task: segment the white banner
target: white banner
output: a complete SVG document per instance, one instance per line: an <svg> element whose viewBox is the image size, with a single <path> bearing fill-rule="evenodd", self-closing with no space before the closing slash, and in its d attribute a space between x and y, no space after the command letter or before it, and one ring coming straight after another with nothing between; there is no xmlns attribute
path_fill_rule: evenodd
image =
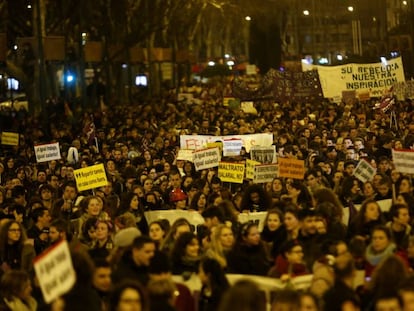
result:
<svg viewBox="0 0 414 311"><path fill-rule="evenodd" d="M251 147L255 145L262 146L271 146L273 143L273 133L258 133L260 134L236 135L221 136L203 135L180 135L180 149L201 149L205 148L206 144L219 141L222 142L225 140L233 139L233 138L242 140L247 152L250 152Z"/></svg>
<svg viewBox="0 0 414 311"><path fill-rule="evenodd" d="M44 162L54 160L60 160L61 158L60 150L58 141L55 143L39 145L34 146L35 156L36 154L36 160L39 164L39 162Z"/></svg>
<svg viewBox="0 0 414 311"><path fill-rule="evenodd" d="M231 139L229 140L224 140L223 143L223 156L227 157L228 156L239 156L243 143L241 139Z"/></svg>
<svg viewBox="0 0 414 311"><path fill-rule="evenodd" d="M263 230L265 218L266 218L267 212L250 212L248 213L240 213L238 217L238 221L243 224L243 223L252 222L256 223L260 232Z"/></svg>
<svg viewBox="0 0 414 311"><path fill-rule="evenodd" d="M167 219L171 226L178 218L184 218L197 228L198 225L204 224L204 219L199 212L195 211L179 210L159 210L157 211L149 211L144 213L148 224L154 221L162 219Z"/></svg>
<svg viewBox="0 0 414 311"><path fill-rule="evenodd" d="M257 165L255 166L255 170L253 180L254 183L261 183L272 182L274 178L278 176L278 165L276 164L266 164L262 165Z"/></svg>
<svg viewBox="0 0 414 311"><path fill-rule="evenodd" d="M193 156L193 162L195 166L196 171L199 171L205 169L216 167L218 166L221 159L221 156L220 151L218 147L214 148L204 149L194 151Z"/></svg>
<svg viewBox="0 0 414 311"><path fill-rule="evenodd" d="M376 173L376 169L372 166L371 167L370 163L363 159L361 159L358 164L354 171L354 176L364 183L368 181L371 181Z"/></svg>
<svg viewBox="0 0 414 311"><path fill-rule="evenodd" d="M354 90L358 93L369 92L371 97L379 97L383 95L384 91L390 90L395 83L401 82L405 81L403 65L401 57L382 62L370 64L349 64L337 66L312 66L306 69L317 69L324 97L329 98L342 97L342 91L347 91Z"/></svg>
<svg viewBox="0 0 414 311"><path fill-rule="evenodd" d="M276 163L277 161L276 153L276 149L274 145L268 147L262 146L252 146L250 153L251 160L257 161L263 164L267 164Z"/></svg>
<svg viewBox="0 0 414 311"><path fill-rule="evenodd" d="M193 162L193 150L185 149L179 149L178 152L177 156L177 160L182 160L186 161Z"/></svg>
<svg viewBox="0 0 414 311"><path fill-rule="evenodd" d="M49 304L51 302L69 291L75 283L76 279L76 274L73 267L70 252L67 241L64 240L53 246L36 258L34 263L34 267L37 279L40 285L45 302Z"/></svg>
<svg viewBox="0 0 414 311"><path fill-rule="evenodd" d="M393 163L397 171L403 173L410 174L414 174L414 151L412 150L397 150L393 149L392 152Z"/></svg>

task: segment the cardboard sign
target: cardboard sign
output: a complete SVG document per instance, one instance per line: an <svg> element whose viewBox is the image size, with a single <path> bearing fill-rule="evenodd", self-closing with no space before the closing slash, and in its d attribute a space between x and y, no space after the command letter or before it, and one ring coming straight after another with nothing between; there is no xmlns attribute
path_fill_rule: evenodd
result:
<svg viewBox="0 0 414 311"><path fill-rule="evenodd" d="M193 150L185 149L179 149L178 152L177 156L177 160L182 160L186 161L193 162Z"/></svg>
<svg viewBox="0 0 414 311"><path fill-rule="evenodd" d="M57 298L68 292L72 288L76 281L76 274L73 267L69 247L67 241L65 240L60 242L35 259L34 268L45 302L49 304L50 303Z"/></svg>
<svg viewBox="0 0 414 311"><path fill-rule="evenodd" d="M59 144L58 142L56 143L46 144L42 145L38 145L34 146L35 156L36 154L36 160L38 163L43 162L55 160L60 160L61 158Z"/></svg>
<svg viewBox="0 0 414 311"><path fill-rule="evenodd" d="M265 164L263 165L256 165L255 168L253 182L256 183L263 183L272 182L274 178L278 176L278 165L276 164Z"/></svg>
<svg viewBox="0 0 414 311"><path fill-rule="evenodd" d="M397 171L403 173L410 174L414 174L414 151L412 150L397 150L393 149L392 152L393 163Z"/></svg>
<svg viewBox="0 0 414 311"><path fill-rule="evenodd" d="M255 145L262 146L271 146L273 143L273 133L261 133L259 134L237 135L218 136L208 135L180 135L180 149L190 149L194 150L199 149L203 149L209 143L220 141L222 142L225 140L233 139L234 138L243 140L243 145L246 149L247 152L250 152L251 147Z"/></svg>
<svg viewBox="0 0 414 311"><path fill-rule="evenodd" d="M241 109L244 113L248 114L252 114L256 115L257 113L257 111L255 107L254 106L252 101L247 101L249 102L242 102L241 105Z"/></svg>
<svg viewBox="0 0 414 311"><path fill-rule="evenodd" d="M246 176L245 174L246 179L253 179L254 177L254 173L255 165L259 165L262 163L253 160L247 159L246 160L246 171L245 169Z"/></svg>
<svg viewBox="0 0 414 311"><path fill-rule="evenodd" d="M218 173L218 177L224 182L237 183L243 183L245 167L245 165L243 164L224 162L220 162L219 165Z"/></svg>
<svg viewBox="0 0 414 311"><path fill-rule="evenodd" d="M8 132L2 132L1 139L1 144L3 145L18 146L19 144L19 135L18 133Z"/></svg>
<svg viewBox="0 0 414 311"><path fill-rule="evenodd" d="M219 148L215 147L217 148L197 150L193 152L193 162L195 166L196 171L197 171L210 168L217 167L220 161L221 156Z"/></svg>
<svg viewBox="0 0 414 311"><path fill-rule="evenodd" d="M243 144L241 139L231 139L229 140L224 140L223 143L223 156L239 156Z"/></svg>
<svg viewBox="0 0 414 311"><path fill-rule="evenodd" d="M376 173L376 169L372 166L371 167L370 163L363 159L361 159L358 164L354 171L354 176L364 183L368 181L371 181Z"/></svg>
<svg viewBox="0 0 414 311"><path fill-rule="evenodd" d="M252 160L259 162L263 164L266 164L277 163L276 150L275 145L267 147L263 146L253 146L250 151L250 156Z"/></svg>
<svg viewBox="0 0 414 311"><path fill-rule="evenodd" d="M104 186L108 184L107 178L104 166L103 164L98 164L96 165L79 169L74 171L75 180L79 191L83 191Z"/></svg>
<svg viewBox="0 0 414 311"><path fill-rule="evenodd" d="M286 158L280 158L278 159L279 169L279 177L283 177L297 179L302 179L304 178L305 170L305 165L303 160L292 159Z"/></svg>

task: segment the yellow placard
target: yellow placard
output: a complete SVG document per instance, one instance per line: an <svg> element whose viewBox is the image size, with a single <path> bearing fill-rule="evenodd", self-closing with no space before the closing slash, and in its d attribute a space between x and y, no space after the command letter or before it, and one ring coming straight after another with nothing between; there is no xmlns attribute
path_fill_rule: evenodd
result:
<svg viewBox="0 0 414 311"><path fill-rule="evenodd" d="M220 162L219 164L218 173L218 177L224 182L239 183L243 183L244 176L245 166L244 164L233 163L227 162Z"/></svg>
<svg viewBox="0 0 414 311"><path fill-rule="evenodd" d="M18 133L8 132L2 132L1 139L1 144L4 145L18 146L19 144L19 135Z"/></svg>
<svg viewBox="0 0 414 311"><path fill-rule="evenodd" d="M262 163L260 162L248 159L246 159L246 179L252 179L254 178L255 166L255 165L259 165Z"/></svg>
<svg viewBox="0 0 414 311"><path fill-rule="evenodd" d="M279 168L279 177L283 177L297 179L302 179L304 178L305 170L305 165L304 160L291 159L287 158L278 158Z"/></svg>
<svg viewBox="0 0 414 311"><path fill-rule="evenodd" d="M208 143L206 144L206 148L209 148L207 149L218 147L220 151L221 155L223 151L223 143L221 142L210 142L212 143Z"/></svg>
<svg viewBox="0 0 414 311"><path fill-rule="evenodd" d="M74 173L75 178L78 189L78 191L83 191L104 186L108 184L107 178L104 166L103 164L98 164L92 166L75 170Z"/></svg>
<svg viewBox="0 0 414 311"><path fill-rule="evenodd" d="M235 98L233 97L223 97L223 106L227 107L228 105L229 107L229 103L231 100L235 100Z"/></svg>

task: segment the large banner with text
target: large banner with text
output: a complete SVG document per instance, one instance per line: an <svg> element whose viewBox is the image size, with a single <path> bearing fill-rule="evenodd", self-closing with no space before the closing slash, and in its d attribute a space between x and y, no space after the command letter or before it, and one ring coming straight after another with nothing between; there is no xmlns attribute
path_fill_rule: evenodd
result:
<svg viewBox="0 0 414 311"><path fill-rule="evenodd" d="M381 97L385 91L390 90L396 82L405 82L403 65L401 57L389 60L384 60L383 62L368 64L355 64L355 63L337 66L315 66L311 65L302 67L304 70L317 69L324 97L327 98L333 98L342 97L342 91L356 91L357 95L360 93L369 93L370 97Z"/></svg>

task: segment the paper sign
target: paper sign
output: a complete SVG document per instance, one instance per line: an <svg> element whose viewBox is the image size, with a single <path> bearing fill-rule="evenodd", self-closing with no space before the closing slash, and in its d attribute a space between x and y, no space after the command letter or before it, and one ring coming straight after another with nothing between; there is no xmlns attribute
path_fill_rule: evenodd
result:
<svg viewBox="0 0 414 311"><path fill-rule="evenodd" d="M393 163L397 171L403 173L410 174L414 174L414 151L412 150L397 150L393 149L392 152Z"/></svg>
<svg viewBox="0 0 414 311"><path fill-rule="evenodd" d="M248 213L241 213L238 215L238 219L239 223L243 223L252 222L257 224L258 226L259 231L262 231L264 226L265 219L267 214L267 212L250 212Z"/></svg>
<svg viewBox="0 0 414 311"><path fill-rule="evenodd" d="M2 132L1 139L1 144L4 145L18 146L19 144L19 135L18 133L8 132Z"/></svg>
<svg viewBox="0 0 414 311"><path fill-rule="evenodd" d="M193 152L193 162L195 166L196 171L200 171L201 170L210 168L217 167L220 161L221 156L219 148L215 147L217 148L197 150Z"/></svg>
<svg viewBox="0 0 414 311"><path fill-rule="evenodd" d="M293 159L285 158L278 158L279 170L279 177L283 177L297 179L304 179L305 169L304 161L302 160Z"/></svg>
<svg viewBox="0 0 414 311"><path fill-rule="evenodd" d="M223 97L223 106L225 106L225 107L229 106L229 102L233 100L235 100L235 98L233 97Z"/></svg>
<svg viewBox="0 0 414 311"><path fill-rule="evenodd" d="M108 185L108 183L104 165L102 164L92 166L88 167L79 169L74 171L74 175L76 180L78 191L83 191Z"/></svg>
<svg viewBox="0 0 414 311"><path fill-rule="evenodd" d="M230 140L224 140L223 143L223 156L239 156L243 144L241 139L232 139Z"/></svg>
<svg viewBox="0 0 414 311"><path fill-rule="evenodd" d="M42 145L38 145L34 146L34 149L36 157L36 160L39 164L39 162L43 162L55 160L60 160L61 158L59 144L58 142L56 143L46 144Z"/></svg>
<svg viewBox="0 0 414 311"><path fill-rule="evenodd" d="M222 182L239 183L243 183L245 166L244 164L233 163L227 162L221 162L219 163L218 176Z"/></svg>
<svg viewBox="0 0 414 311"><path fill-rule="evenodd" d="M76 280L76 274L73 267L70 252L67 241L64 240L52 247L35 259L34 268L45 302L48 304L57 298L68 292L73 286Z"/></svg>
<svg viewBox="0 0 414 311"><path fill-rule="evenodd" d="M250 151L250 156L252 160L257 161L263 164L268 164L275 163L277 162L275 145L267 147L263 146L253 146Z"/></svg>
<svg viewBox="0 0 414 311"><path fill-rule="evenodd" d="M177 156L177 160L182 160L192 162L193 160L193 150L185 149L179 149L178 152Z"/></svg>
<svg viewBox="0 0 414 311"><path fill-rule="evenodd" d="M203 149L209 143L227 140L235 138L243 140L243 145L249 153L252 146L271 146L273 143L273 133L261 133L259 134L237 135L218 136L208 135L180 135L180 149L190 149L194 150L199 149Z"/></svg>
<svg viewBox="0 0 414 311"><path fill-rule="evenodd" d="M253 104L253 102L249 101L247 102L241 102L241 109L244 113L251 114L257 114L257 111Z"/></svg>
<svg viewBox="0 0 414 311"><path fill-rule="evenodd" d="M274 178L278 176L278 165L276 164L265 164L263 165L256 165L255 168L253 182L256 183L263 183L272 182Z"/></svg>
<svg viewBox="0 0 414 311"><path fill-rule="evenodd" d="M246 169L245 171L246 175L246 179L253 179L254 177L254 171L255 165L259 165L262 163L253 160L247 159L246 160Z"/></svg>
<svg viewBox="0 0 414 311"><path fill-rule="evenodd" d="M257 74L257 68L255 64L247 64L246 67L246 75L253 75Z"/></svg>
<svg viewBox="0 0 414 311"><path fill-rule="evenodd" d="M376 169L372 166L371 167L370 163L363 159L361 160L360 160L357 166L354 171L354 176L364 183L368 181L371 181L376 173Z"/></svg>

